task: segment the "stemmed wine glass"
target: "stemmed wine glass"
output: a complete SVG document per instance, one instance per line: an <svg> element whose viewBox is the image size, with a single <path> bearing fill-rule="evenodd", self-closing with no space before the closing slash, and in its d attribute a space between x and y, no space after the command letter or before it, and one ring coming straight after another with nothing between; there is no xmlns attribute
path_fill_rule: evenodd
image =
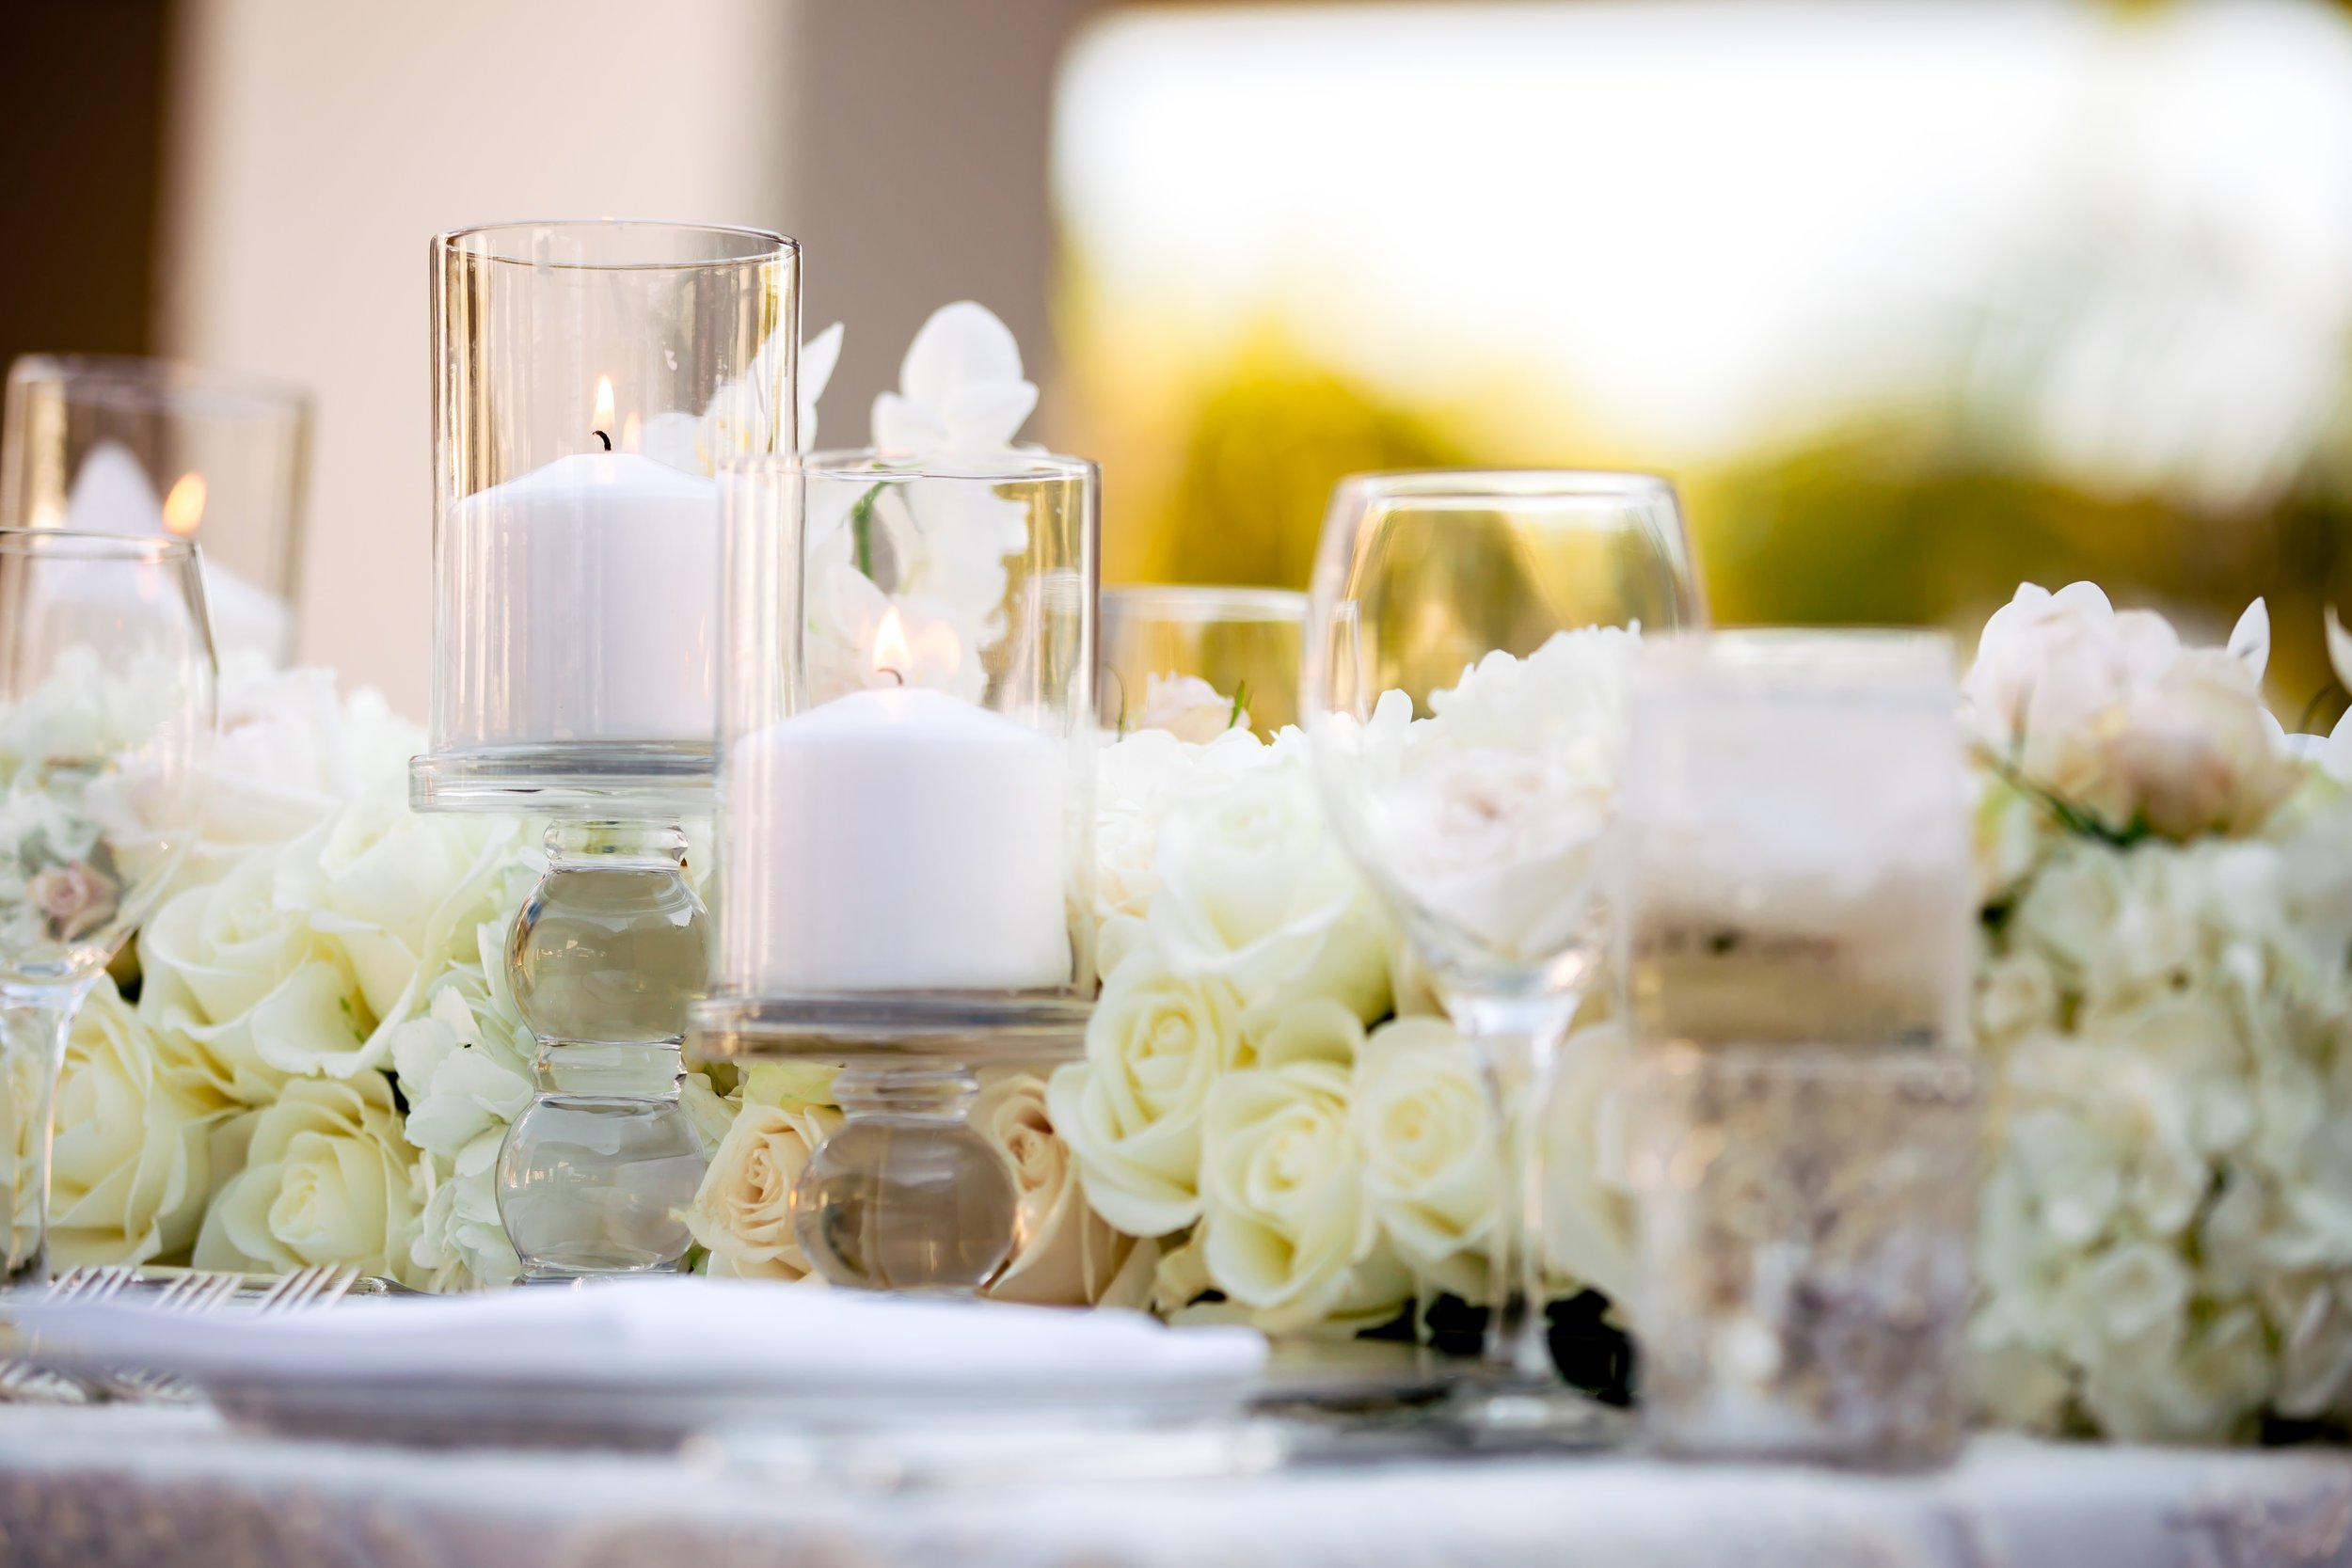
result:
<svg viewBox="0 0 2352 1568"><path fill-rule="evenodd" d="M1396 915L1449 1014L1477 1050L1500 1138L1499 1212L1487 1241L1490 1284L1485 1378L1465 1398L1479 1419L1516 1426L1581 1416L1558 1401L1542 1308L1541 1125L1554 1058L1600 952L1598 844L1611 812L1634 637L1694 625L1704 614L1674 490L1661 478L1623 473L1426 471L1354 477L1339 484L1327 517L1311 595L1300 703L1320 786L1337 835Z"/></svg>
<svg viewBox="0 0 2352 1568"><path fill-rule="evenodd" d="M47 1277L46 1233L54 1095L75 1010L129 935L151 911L197 835L201 815L200 768L215 725L215 662L195 546L185 540L115 536L74 530L0 530L0 1003L11 1011L6 1078L18 1122L11 1148L30 1153L36 1173L30 1194L15 1159L0 1160L11 1193L4 1285L39 1283Z"/></svg>

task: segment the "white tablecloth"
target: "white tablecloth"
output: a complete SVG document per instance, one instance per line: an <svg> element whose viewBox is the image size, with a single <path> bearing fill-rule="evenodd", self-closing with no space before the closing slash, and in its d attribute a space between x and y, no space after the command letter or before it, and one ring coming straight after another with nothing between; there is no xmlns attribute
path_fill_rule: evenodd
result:
<svg viewBox="0 0 2352 1568"><path fill-rule="evenodd" d="M388 1564L585 1568L675 1562L701 1568L889 1568L900 1564L1170 1568L1215 1564L1641 1568L1967 1564L1992 1568L2249 1568L2352 1563L2352 1454L2322 1450L2222 1453L2064 1447L1984 1438L1948 1473L1884 1479L1772 1467L1675 1465L1632 1456L1398 1463L1212 1479L921 1486L793 1481L714 1446L672 1456L411 1450L246 1438L192 1411L0 1408L0 1561L30 1568Z"/></svg>

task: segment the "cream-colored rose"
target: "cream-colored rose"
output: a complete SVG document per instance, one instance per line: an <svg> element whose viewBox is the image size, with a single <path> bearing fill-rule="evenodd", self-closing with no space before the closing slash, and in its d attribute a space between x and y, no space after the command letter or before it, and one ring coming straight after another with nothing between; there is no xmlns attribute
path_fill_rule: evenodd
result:
<svg viewBox="0 0 2352 1568"><path fill-rule="evenodd" d="M1014 1177L1019 1201L1015 1246L1009 1260L982 1292L993 1298L1046 1306L1098 1305L1123 1272L1127 1264L1140 1243L1112 1228L1086 1205L1069 1148L1055 1133L1044 1080L1030 1072L1008 1072L987 1081L970 1114L970 1124L1003 1155ZM1139 1300L1110 1304L1139 1307Z"/></svg>
<svg viewBox="0 0 2352 1568"><path fill-rule="evenodd" d="M155 1039L109 981L102 979L75 1014L56 1101L49 1241L53 1261L61 1264L141 1262L185 1248L195 1236L210 1187L206 1139L214 1116L199 1099L177 1086L160 1068Z"/></svg>
<svg viewBox="0 0 2352 1568"><path fill-rule="evenodd" d="M307 1079L289 1082L277 1101L253 1115L245 1167L223 1186L207 1214L195 1247L194 1261L199 1268L282 1273L317 1263L345 1263L406 1281L418 1276L410 1250L418 1233L422 1198L416 1182L417 1153L406 1142L389 1081L381 1073L364 1070L346 1079Z"/></svg>
<svg viewBox="0 0 2352 1568"><path fill-rule="evenodd" d="M1057 1069L1048 1085L1051 1122L1078 1159L1086 1198L1105 1220L1128 1235L1154 1238L1190 1224L1199 1215L1201 1119L1212 1087L1221 1075L1243 1064L1239 999L1222 979L1180 976L1155 951L1145 950L1127 959L1107 980L1088 1024L1085 1060Z"/></svg>
<svg viewBox="0 0 2352 1568"><path fill-rule="evenodd" d="M173 884L176 892L217 879L258 848L286 844L321 823L358 790L391 778L416 748L412 743L399 758L386 758L365 737L375 729L373 705L355 703L360 723L348 722L332 671L315 668L270 670L259 659L226 658L221 671L218 735L205 767L205 814L201 835ZM412 730L404 740L422 742Z"/></svg>
<svg viewBox="0 0 2352 1568"><path fill-rule="evenodd" d="M1249 717L1238 699L1219 693L1206 681L1197 676L1149 674L1139 708L1126 720L1125 730L1162 730L1188 742L1204 743L1233 728L1248 729Z"/></svg>
<svg viewBox="0 0 2352 1568"><path fill-rule="evenodd" d="M1406 1264L1442 1288L1473 1303L1486 1301L1488 1286L1486 1246L1499 1212L1499 1135L1474 1055L1451 1024L1438 1019L1394 1021L1375 1032L1357 1059L1353 1088L1354 1136L1362 1152L1364 1190L1373 1213Z"/></svg>
<svg viewBox="0 0 2352 1568"><path fill-rule="evenodd" d="M504 914L505 869L516 851L517 825L509 817L413 813L402 794L374 793L357 800L291 847L279 863L275 896L280 905L300 911L347 963L373 1021L397 1022L421 1002L424 990L450 962L472 958L475 929L485 920ZM369 1065L382 1065L379 1048Z"/></svg>
<svg viewBox="0 0 2352 1568"><path fill-rule="evenodd" d="M831 1108L800 1104L786 1106L753 1101L747 1098L714 1156L688 1212L688 1227L694 1240L712 1253L715 1270L743 1277L798 1279L808 1274L811 1266L793 1230L791 1196L793 1184L808 1163L812 1151L841 1127L842 1117Z"/></svg>
<svg viewBox="0 0 2352 1568"><path fill-rule="evenodd" d="M1329 834L1302 755L1288 754L1219 784L1203 787L1168 812L1160 828L1154 864L1160 883L1149 917L1152 932L1171 963L1186 972L1226 978L1247 1003L1307 995L1334 996L1368 1021L1390 1011L1385 929L1368 890Z"/></svg>
<svg viewBox="0 0 2352 1568"><path fill-rule="evenodd" d="M1231 1073L1213 1086L1204 1117L1201 1173L1203 1259L1213 1284L1271 1332L1306 1328L1339 1312L1359 1318L1391 1311L1410 1289L1402 1271L1378 1247L1379 1230L1365 1196L1363 1170L1351 1122L1349 1069L1326 1062L1307 1061ZM1387 1300L1367 1300L1367 1286Z"/></svg>
<svg viewBox="0 0 2352 1568"><path fill-rule="evenodd" d="M1619 1303L1632 1299L1634 1219L1627 1178L1626 1138L1628 1068L1634 1055L1630 1034L1622 1022L1612 1020L1580 1026L1560 1046L1545 1129L1544 1258L1548 1276L1591 1287Z"/></svg>
<svg viewBox="0 0 2352 1568"><path fill-rule="evenodd" d="M218 880L178 895L151 920L138 937L143 983L138 1010L156 1035L168 1071L179 1085L219 1109L267 1104L289 1076L365 1071L382 1053L370 1038L373 1022L350 967L301 915L276 901L277 854L262 850Z"/></svg>

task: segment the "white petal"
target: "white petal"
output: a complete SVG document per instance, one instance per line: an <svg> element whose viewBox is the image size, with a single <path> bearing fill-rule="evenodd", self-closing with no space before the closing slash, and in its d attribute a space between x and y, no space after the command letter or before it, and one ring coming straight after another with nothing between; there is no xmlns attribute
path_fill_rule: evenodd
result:
<svg viewBox="0 0 2352 1568"><path fill-rule="evenodd" d="M2346 632L2334 607L2328 606L2325 614L2326 638L2329 662L2338 681L2352 692L2352 635Z"/></svg>
<svg viewBox="0 0 2352 1568"><path fill-rule="evenodd" d="M899 391L914 401L937 406L961 388L994 382L1019 382L1023 377L1021 356L1013 334L996 315L975 302L963 301L947 305L935 311L914 337L901 366Z"/></svg>
<svg viewBox="0 0 2352 1568"><path fill-rule="evenodd" d="M814 447L818 423L817 405L836 368L844 338L844 325L837 322L802 345L797 373L800 449L806 451Z"/></svg>
<svg viewBox="0 0 2352 1568"><path fill-rule="evenodd" d="M1039 390L1034 384L1024 382L969 387L957 391L946 402L943 411L950 451L965 453L993 452L1009 447L1016 433L1038 403Z"/></svg>
<svg viewBox="0 0 2352 1568"><path fill-rule="evenodd" d="M2265 600L2258 596L2249 605L2233 627L2227 645L2227 652L2249 664L2256 680L2260 682L2265 672L2271 639L2271 628Z"/></svg>
<svg viewBox="0 0 2352 1568"><path fill-rule="evenodd" d="M930 406L913 402L896 393L885 391L877 396L872 412L872 444L883 452L896 455L925 455L944 451L947 443L947 432Z"/></svg>

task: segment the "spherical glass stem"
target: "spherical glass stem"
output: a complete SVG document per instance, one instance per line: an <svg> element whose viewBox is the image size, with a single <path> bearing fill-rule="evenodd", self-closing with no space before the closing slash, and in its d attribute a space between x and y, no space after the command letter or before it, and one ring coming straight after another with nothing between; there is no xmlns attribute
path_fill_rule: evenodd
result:
<svg viewBox="0 0 2352 1568"><path fill-rule="evenodd" d="M548 830L548 871L522 905L508 953L509 974L518 1010L536 1039L537 1097L509 1129L499 1163L500 1214L529 1282L675 1270L691 1243L683 1218L706 1166L699 1139L678 1096L687 1006L700 993L707 967L707 918L685 870L685 835L675 826L599 822L561 824Z"/></svg>
<svg viewBox="0 0 2352 1568"><path fill-rule="evenodd" d="M796 1236L825 1279L836 1287L972 1295L1002 1267L1014 1244L1019 1196L1005 1157L966 1120L978 1085L970 1069L955 1065L901 1064L847 1069L835 1079L834 1095L847 1118L843 1127L816 1151L794 1185L792 1206Z"/></svg>

